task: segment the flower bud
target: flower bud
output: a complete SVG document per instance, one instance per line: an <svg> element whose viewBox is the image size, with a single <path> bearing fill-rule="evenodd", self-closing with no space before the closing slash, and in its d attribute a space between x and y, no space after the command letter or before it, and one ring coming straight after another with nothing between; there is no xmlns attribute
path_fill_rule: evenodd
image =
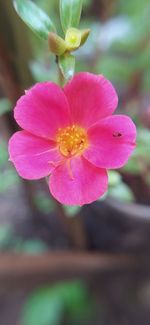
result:
<svg viewBox="0 0 150 325"><path fill-rule="evenodd" d="M81 30L81 42L80 46L84 44L86 41L90 33L90 29L85 29Z"/></svg>
<svg viewBox="0 0 150 325"><path fill-rule="evenodd" d="M81 41L81 31L75 28L69 28L66 33L65 40L65 41L67 48L68 51L72 51L78 49L80 47Z"/></svg>
<svg viewBox="0 0 150 325"><path fill-rule="evenodd" d="M50 51L58 56L61 56L66 51L67 47L65 41L60 37L56 34L52 32L49 32L48 39L48 40Z"/></svg>

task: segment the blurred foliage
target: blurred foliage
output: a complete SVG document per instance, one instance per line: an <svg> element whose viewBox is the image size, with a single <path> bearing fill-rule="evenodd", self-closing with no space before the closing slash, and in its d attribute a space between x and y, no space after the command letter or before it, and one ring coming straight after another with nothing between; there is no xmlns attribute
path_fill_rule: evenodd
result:
<svg viewBox="0 0 150 325"><path fill-rule="evenodd" d="M35 197L35 202L36 206L40 212L41 212L45 214L49 214L55 211L55 206L53 200L48 196L46 196L44 192L40 191L38 191ZM67 217L73 217L77 215L80 211L81 207L79 206L69 206L63 205L64 210Z"/></svg>
<svg viewBox="0 0 150 325"><path fill-rule="evenodd" d="M0 228L0 247L1 251L3 249L7 249L11 243L12 238L13 234L13 231L11 226L7 224L3 225L1 225Z"/></svg>
<svg viewBox="0 0 150 325"><path fill-rule="evenodd" d="M145 181L147 181L147 176L149 179L150 175L150 149L149 151L150 145L150 130L149 130L145 128L140 128L138 129L137 138L137 146L133 153L133 154L126 166L124 166L123 171L136 175L143 175L144 178L145 176Z"/></svg>
<svg viewBox="0 0 150 325"><path fill-rule="evenodd" d="M120 200L124 202L133 202L135 199L133 194L132 191L131 191L129 186L122 182L116 186L110 187L108 191L108 195L112 197L118 199L116 200Z"/></svg>
<svg viewBox="0 0 150 325"><path fill-rule="evenodd" d="M142 12L143 14L148 16L149 12L148 10L147 12L148 7L150 11L150 4L148 0L142 0L144 1L139 0L135 0L129 1L119 0L118 3L118 11L125 14L130 16L133 20L133 18L138 19L136 18L141 19Z"/></svg>
<svg viewBox="0 0 150 325"><path fill-rule="evenodd" d="M35 203L39 211L42 211L40 212L48 214L51 213L53 210L54 212L54 203L51 199L51 198L45 195L45 193L39 191L36 195L35 198Z"/></svg>
<svg viewBox="0 0 150 325"><path fill-rule="evenodd" d="M117 171L109 171L108 176L109 182L109 186L112 187L118 186L121 182L122 181L121 176Z"/></svg>
<svg viewBox="0 0 150 325"><path fill-rule="evenodd" d="M107 193L104 194L102 198L100 198L100 201L105 199L108 196L110 196L122 201L127 202L133 202L135 199L134 195L131 190L129 186L124 183L120 174L119 173L119 172L113 170L108 172L108 189Z"/></svg>
<svg viewBox="0 0 150 325"><path fill-rule="evenodd" d="M47 251L48 249L47 245L41 240L39 239L25 239L17 235L14 231L14 230L13 226L9 224L5 224L0 226L0 250L3 251L10 251L16 253L34 254L40 254Z"/></svg>
<svg viewBox="0 0 150 325"><path fill-rule="evenodd" d="M1 98L0 101L0 116L2 116L4 114L9 112L10 110L11 112L11 105L10 101L6 98Z"/></svg>
<svg viewBox="0 0 150 325"><path fill-rule="evenodd" d="M0 145L0 168L4 167L5 165L8 161L8 154L7 147L4 141L1 140Z"/></svg>
<svg viewBox="0 0 150 325"><path fill-rule="evenodd" d="M22 321L23 325L58 325L63 323L61 322L65 319L69 325L74 324L75 319L77 325L82 319L82 324L86 318L91 314L91 299L89 299L87 289L84 283L80 281L73 281L71 282L61 283L54 286L48 287L43 287L37 290L29 296L23 308L22 315Z"/></svg>
<svg viewBox="0 0 150 325"><path fill-rule="evenodd" d="M73 217L77 215L80 211L81 207L79 206L68 206L64 205L63 207L64 207L65 212L68 217Z"/></svg>
<svg viewBox="0 0 150 325"><path fill-rule="evenodd" d="M0 192L4 192L8 190L9 188L13 186L18 182L19 178L17 174L14 169L11 169L9 165L8 159L8 155L7 146L5 142L1 140L0 145Z"/></svg>
<svg viewBox="0 0 150 325"><path fill-rule="evenodd" d="M30 69L33 76L37 83L38 82L42 82L46 80L49 80L51 76L51 81L56 82L58 81L57 70L56 63L55 65L54 59L51 55L51 64L48 62L43 63L41 59L39 57L38 61L34 61L30 62Z"/></svg>
<svg viewBox="0 0 150 325"><path fill-rule="evenodd" d="M47 251L48 249L47 245L41 240L39 239L33 239L23 240L23 239L16 236L15 235L15 239L11 248L11 252L12 251L16 253L20 253L22 254L24 253L30 255L34 255L41 254Z"/></svg>
<svg viewBox="0 0 150 325"><path fill-rule="evenodd" d="M8 190L9 188L13 186L17 183L19 178L18 177L16 173L12 168L12 170L8 169L10 170L5 170L4 172L0 172L0 192L4 192Z"/></svg>

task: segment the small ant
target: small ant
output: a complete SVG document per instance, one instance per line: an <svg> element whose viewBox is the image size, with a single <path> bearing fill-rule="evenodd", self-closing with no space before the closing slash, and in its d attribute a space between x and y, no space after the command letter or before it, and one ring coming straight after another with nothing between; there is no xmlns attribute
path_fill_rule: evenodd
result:
<svg viewBox="0 0 150 325"><path fill-rule="evenodd" d="M113 132L113 137L121 137L123 135L119 132L115 132L114 134Z"/></svg>

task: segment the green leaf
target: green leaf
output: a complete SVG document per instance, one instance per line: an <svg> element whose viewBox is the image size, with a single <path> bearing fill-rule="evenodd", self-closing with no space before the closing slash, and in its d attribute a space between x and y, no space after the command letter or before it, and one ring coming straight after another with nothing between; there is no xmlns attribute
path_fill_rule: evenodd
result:
<svg viewBox="0 0 150 325"><path fill-rule="evenodd" d="M68 282L64 282L54 286L46 287L41 288L35 291L27 300L23 308L22 315L22 320L23 325L57 325L62 324L62 322L64 315L67 315L68 320L68 324L72 324L76 317L80 319L84 317L87 318L89 314L91 307L91 301L88 296L87 289L82 281L76 281Z"/></svg>
<svg viewBox="0 0 150 325"><path fill-rule="evenodd" d="M2 98L1 100L0 98L0 116L1 116L6 113L10 111L11 111L11 105L10 101L6 98Z"/></svg>
<svg viewBox="0 0 150 325"><path fill-rule="evenodd" d="M31 1L29 0L14 0L14 6L16 10L16 11L20 17L40 38L47 40L49 32L51 31L56 32L55 27L53 23L49 17L48 18L47 14Z"/></svg>
<svg viewBox="0 0 150 325"><path fill-rule="evenodd" d="M63 76L65 79L67 81L73 77L75 69L75 57L73 55L66 53L68 54L65 54L59 57L59 67Z"/></svg>
<svg viewBox="0 0 150 325"><path fill-rule="evenodd" d="M57 325L61 324L62 315L63 309L61 298L59 298L57 294L56 296L54 291L54 294L52 288L43 288L35 291L28 299L23 309L22 317L22 321L23 325L49 325L47 324Z"/></svg>
<svg viewBox="0 0 150 325"><path fill-rule="evenodd" d="M73 27L77 28L79 24L80 20L81 13L82 9L82 0L60 0L60 16L62 27L65 33L66 33L67 29L71 27Z"/></svg>
<svg viewBox="0 0 150 325"><path fill-rule="evenodd" d="M68 320L70 320L69 324L72 324L72 321L76 318L80 318L80 319L85 316L86 317L90 309L90 301L88 295L87 289L83 281L77 280L73 280L75 281L63 283L56 286L55 291L55 293L57 289L57 294L61 297L64 304L65 309L68 316Z"/></svg>

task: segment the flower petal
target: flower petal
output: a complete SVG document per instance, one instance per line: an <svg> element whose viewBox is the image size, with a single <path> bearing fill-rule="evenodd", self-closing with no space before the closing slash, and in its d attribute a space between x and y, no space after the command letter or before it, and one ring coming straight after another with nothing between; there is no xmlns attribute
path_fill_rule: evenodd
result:
<svg viewBox="0 0 150 325"><path fill-rule="evenodd" d="M65 86L64 90L69 102L73 121L76 124L78 124L84 127L88 127L94 124L99 120L103 118L112 114L116 108L118 103L118 98L115 90L110 82L101 75L95 75L87 72L83 72L75 75L73 79Z"/></svg>
<svg viewBox="0 0 150 325"><path fill-rule="evenodd" d="M9 149L10 159L14 164L17 171L20 176L26 179L39 179L46 176L50 174L50 173L57 165L62 159L57 150L54 142L37 137L30 134L25 131L18 131L13 135L9 141Z"/></svg>
<svg viewBox="0 0 150 325"><path fill-rule="evenodd" d="M61 88L57 85L53 83L49 82L45 82L43 83L38 83L26 92L24 96L19 99L16 105L14 115L17 122L22 128L31 133L35 135L50 139L53 139L59 127L64 127L70 124L70 115L69 106L66 98Z"/></svg>
<svg viewBox="0 0 150 325"><path fill-rule="evenodd" d="M53 196L60 202L66 205L78 205L82 206L82 205L90 203L96 200L101 196L102 196L107 189L107 184L108 182L106 170L100 169L89 163L85 158L77 156L79 157L73 158L70 162L69 166L69 161L64 164L62 164L55 169L52 173L50 177L50 190Z"/></svg>
<svg viewBox="0 0 150 325"><path fill-rule="evenodd" d="M99 123L88 130L88 134L90 145L88 149L84 153L84 157L96 166L102 168L110 169L111 168L119 168L123 166L127 161L132 152L135 147L136 135L136 128L134 124L131 119L127 116L119 115L115 115L104 119Z"/></svg>

